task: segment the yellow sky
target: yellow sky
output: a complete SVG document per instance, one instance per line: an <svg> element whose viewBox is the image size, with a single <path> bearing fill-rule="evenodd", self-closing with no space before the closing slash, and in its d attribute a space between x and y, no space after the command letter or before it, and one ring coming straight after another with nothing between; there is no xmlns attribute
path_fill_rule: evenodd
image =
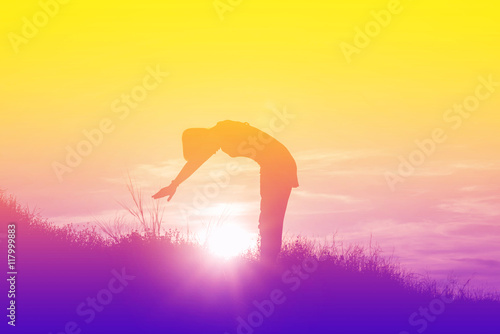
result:
<svg viewBox="0 0 500 334"><path fill-rule="evenodd" d="M408 128L424 127L438 122L442 110L475 87L477 75L498 74L499 45L498 41L500 5L490 1L456 1L450 2L420 1L400 1L400 14L394 14L389 24L348 64L339 47L340 42L352 43L357 25L361 28L374 19L369 12L387 9L389 1L356 1L339 4L327 1L243 1L220 20L211 0L182 2L136 1L105 2L97 1L72 1L59 7L54 17L15 52L7 33L22 35L23 16L31 20L42 9L37 1L10 2L1 14L2 34L1 52L3 135L19 143L32 128L38 136L37 141L26 141L22 146L28 146L45 155L48 147L75 140L82 127L90 127L110 111L109 104L120 94L129 90L142 79L146 67L159 65L172 76L141 106L144 123L155 134L160 134L164 124L189 125L194 114L201 122L212 124L220 117L244 118L256 122L267 100L287 105L301 115L302 136L308 134L307 147L319 143L326 132L342 133L344 143L348 132L355 136L362 130L363 137L384 145L414 134ZM479 117L492 130L498 119L490 103ZM49 152L51 160L57 158L58 151ZM384 125L391 133L378 134ZM25 131L16 126L20 121L24 125ZM346 138L354 145L358 139Z"/></svg>
<svg viewBox="0 0 500 334"><path fill-rule="evenodd" d="M9 179L53 185L59 181L53 167L54 161L64 163L68 146L74 148L85 138L81 131L95 129L104 119L112 122L113 129L75 171L76 178L86 183L87 179L140 164L178 158L180 151L180 135L186 127L211 126L221 119L243 120L262 128L267 128L273 114L268 107L286 109L295 116L285 130L277 135L294 152L318 150L328 151L356 149L378 151L393 157L387 164L397 164L396 156L413 150L415 139L427 138L435 127L450 126L443 121L443 112L474 92L479 76L500 78L498 37L500 30L499 5L489 1L356 1L347 3L291 1L285 3L253 0L232 2L231 11L219 1L162 2L156 1L132 2L69 1L65 4L53 1L10 2L0 16L3 38L1 43L2 167ZM487 160L500 144L496 131L500 122L498 98L492 93L449 139L445 145L469 146L465 153ZM143 82L150 68L170 73L122 119L113 104ZM368 45L360 45L359 29L368 35ZM345 44L358 48L356 53L345 54Z"/></svg>
<svg viewBox="0 0 500 334"><path fill-rule="evenodd" d="M267 127L271 116L268 105L289 110L296 117L279 136L293 151L356 149L380 150L396 156L412 149L414 140L429 136L434 127L442 127L444 111L474 92L479 76L500 78L498 36L500 31L499 4L489 1L356 1L345 3L322 1L300 1L274 2L257 0L224 2L218 1L163 2L155 1L134 2L68 1L42 1L9 2L0 15L3 39L1 45L2 168L10 179L23 178L48 184L59 181L53 170L53 162L65 160L67 146L74 147L85 138L81 131L97 128L103 119L111 119L113 130L85 161L93 161L97 170L118 168L126 164L150 163L179 156L179 136L183 129L193 126L211 126L221 119L245 120L259 127ZM500 140L496 133L500 120L497 110L499 100L493 93L450 139L446 145L476 145L469 153L480 152L485 160L498 148ZM114 101L131 92L148 74L147 67L170 73L122 120L112 107ZM367 45L359 45L358 28L369 35ZM357 52L346 55L342 45L357 47ZM77 177L86 180L85 171Z"/></svg>

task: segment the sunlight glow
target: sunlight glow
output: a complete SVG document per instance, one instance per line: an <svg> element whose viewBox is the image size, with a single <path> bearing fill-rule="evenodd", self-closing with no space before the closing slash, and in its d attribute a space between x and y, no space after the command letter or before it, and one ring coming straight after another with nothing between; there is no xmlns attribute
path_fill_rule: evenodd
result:
<svg viewBox="0 0 500 334"><path fill-rule="evenodd" d="M240 255L255 245L256 238L253 234L233 225L229 225L227 226L222 226L213 231L207 238L207 243L210 253L220 258L228 259Z"/></svg>

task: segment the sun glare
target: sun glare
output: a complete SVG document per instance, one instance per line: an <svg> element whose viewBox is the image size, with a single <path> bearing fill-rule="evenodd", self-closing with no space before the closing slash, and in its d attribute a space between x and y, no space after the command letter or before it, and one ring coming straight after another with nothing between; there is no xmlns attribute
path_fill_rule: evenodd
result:
<svg viewBox="0 0 500 334"><path fill-rule="evenodd" d="M256 243L256 238L250 233L236 226L228 226L230 225L220 227L213 231L208 237L207 243L210 253L220 258L228 259L240 255L252 247Z"/></svg>

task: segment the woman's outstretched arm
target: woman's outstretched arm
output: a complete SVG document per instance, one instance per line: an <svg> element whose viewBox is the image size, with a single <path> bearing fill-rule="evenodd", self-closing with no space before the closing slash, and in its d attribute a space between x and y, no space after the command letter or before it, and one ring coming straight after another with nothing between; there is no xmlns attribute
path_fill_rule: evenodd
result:
<svg viewBox="0 0 500 334"><path fill-rule="evenodd" d="M168 196L167 202L172 198L176 191L177 187L194 173L207 159L201 159L199 160L192 160L187 162L183 167L176 178L172 182L169 186L163 188L152 196L155 200L161 198Z"/></svg>

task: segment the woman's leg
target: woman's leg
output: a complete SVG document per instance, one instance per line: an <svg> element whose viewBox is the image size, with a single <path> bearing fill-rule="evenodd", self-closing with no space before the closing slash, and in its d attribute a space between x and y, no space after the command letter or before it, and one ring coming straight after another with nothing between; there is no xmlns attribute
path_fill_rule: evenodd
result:
<svg viewBox="0 0 500 334"><path fill-rule="evenodd" d="M259 221L259 226L261 242L260 248L261 256L261 260L266 263L273 264L275 261L281 249L284 218L291 190L291 186L284 186L271 181L272 182L264 182L261 178L261 211Z"/></svg>

